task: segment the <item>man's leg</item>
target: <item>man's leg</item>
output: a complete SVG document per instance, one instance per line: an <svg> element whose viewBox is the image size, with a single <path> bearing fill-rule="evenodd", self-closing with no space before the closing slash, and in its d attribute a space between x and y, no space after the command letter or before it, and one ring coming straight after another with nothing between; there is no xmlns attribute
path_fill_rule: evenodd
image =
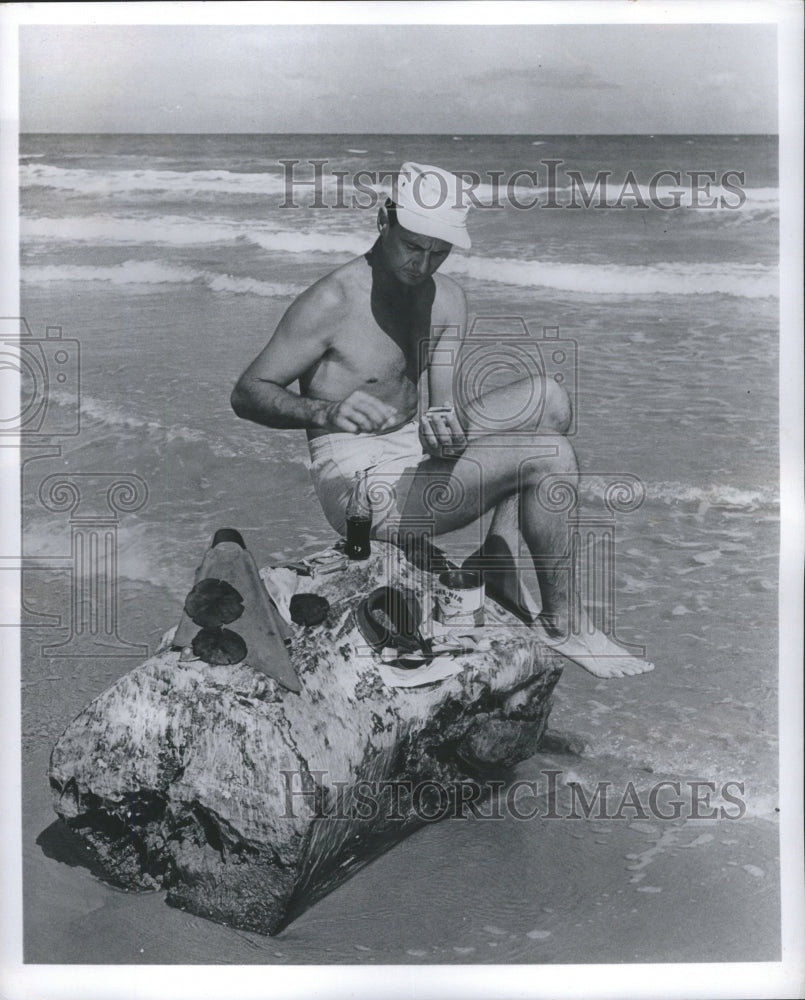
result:
<svg viewBox="0 0 805 1000"><path fill-rule="evenodd" d="M469 443L457 460L431 458L421 465L405 504L402 525L428 525L434 535L461 528L500 504L519 503L521 531L537 571L542 605L541 619L547 640L597 676L614 676L644 672L653 666L633 657L594 627L577 594L570 594L570 571L566 519L562 512L547 510L538 498L538 486L547 474L560 474L575 488L578 473L575 455L563 432L570 422L570 407L566 395L551 381L535 386L528 379L493 391L462 407L460 415ZM511 546L510 512L504 507L499 524L505 524ZM578 628L571 630L571 600L575 606ZM491 427L504 427L503 432L490 433Z"/></svg>
<svg viewBox="0 0 805 1000"><path fill-rule="evenodd" d="M596 628L578 593L570 593L570 566L566 535L560 543L554 520L539 499L536 488L532 486L519 492L519 527L535 563L542 604L539 617L548 639L571 658L598 676L615 676L642 672L653 669L653 665L633 657ZM567 444L564 436L572 421L571 403L566 391L552 379L535 375L466 400L462 406L461 419L469 440L478 440L490 426L505 427L519 436L528 429L538 432L543 446L560 440ZM559 457L555 470L575 489L578 470L574 454L571 448L572 468L566 469ZM509 545L515 544L509 527Z"/></svg>
<svg viewBox="0 0 805 1000"><path fill-rule="evenodd" d="M536 493L537 484L548 474L560 472L575 480L575 457L567 440L560 437L547 446L538 434L524 436L513 445L510 436L489 434L472 439L458 459L432 457L420 463L408 488L400 525L402 529L421 527L423 531L438 535L451 532L475 521L484 513L512 499L516 505L520 492ZM530 535L548 552L562 553L566 545L566 524L562 514L545 510L538 531L523 534L528 545Z"/></svg>
<svg viewBox="0 0 805 1000"><path fill-rule="evenodd" d="M569 427L572 415L570 401L565 391L552 380L535 376L514 381L489 392L473 396L458 389L457 411L468 438L472 440L495 433L538 431L549 438L564 434ZM512 494L497 505L484 542L464 563L464 567L482 571L490 595L527 622L535 619L538 607L522 580L522 571L517 562L522 540L520 525L522 515L519 497ZM550 449L549 440L541 445ZM576 472L575 459L572 472Z"/></svg>
<svg viewBox="0 0 805 1000"><path fill-rule="evenodd" d="M408 489L400 526L403 533L418 532L425 536L445 534L472 523L489 510L502 507L498 522L512 539L515 526L510 519L519 504L522 535L532 557L539 582L543 613L555 617L558 627L565 627L569 619L569 567L567 557L567 523L563 512L543 509L537 500L537 487L546 475L559 473L574 485L577 474L575 455L568 441L561 435L548 439L534 432L525 432L513 440L511 434L491 434L474 436L458 459L431 458L420 464ZM513 554L510 543L504 541L507 552Z"/></svg>
<svg viewBox="0 0 805 1000"><path fill-rule="evenodd" d="M519 526L520 516L518 495L512 495L497 504L484 541L475 552L464 561L463 568L482 573L487 593L496 601L526 622L534 622L540 609L522 581L522 567L518 565L518 555L521 549L522 537Z"/></svg>

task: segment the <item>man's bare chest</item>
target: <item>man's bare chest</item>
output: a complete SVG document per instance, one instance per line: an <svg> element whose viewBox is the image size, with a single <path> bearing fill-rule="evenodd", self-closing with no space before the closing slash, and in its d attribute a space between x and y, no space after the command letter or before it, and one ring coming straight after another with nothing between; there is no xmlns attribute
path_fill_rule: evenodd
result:
<svg viewBox="0 0 805 1000"><path fill-rule="evenodd" d="M414 383L426 365L431 328L431 309L411 308L407 303L383 305L382 309L373 309L371 299L368 295L364 302L354 304L335 320L331 333L331 359L340 361L352 370L384 382L408 376Z"/></svg>

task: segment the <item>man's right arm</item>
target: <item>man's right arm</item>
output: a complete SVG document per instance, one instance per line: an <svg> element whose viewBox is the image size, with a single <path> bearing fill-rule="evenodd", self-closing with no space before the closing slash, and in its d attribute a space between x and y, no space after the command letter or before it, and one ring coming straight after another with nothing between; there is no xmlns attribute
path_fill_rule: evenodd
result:
<svg viewBox="0 0 805 1000"><path fill-rule="evenodd" d="M366 392L356 390L343 399L312 398L289 391L287 387L323 359L331 345L329 331L332 327L332 318L343 305L338 288L321 281L296 299L285 313L268 344L240 377L231 395L231 405L238 417L276 428L320 429L358 433L376 431L392 425L397 416L396 411Z"/></svg>

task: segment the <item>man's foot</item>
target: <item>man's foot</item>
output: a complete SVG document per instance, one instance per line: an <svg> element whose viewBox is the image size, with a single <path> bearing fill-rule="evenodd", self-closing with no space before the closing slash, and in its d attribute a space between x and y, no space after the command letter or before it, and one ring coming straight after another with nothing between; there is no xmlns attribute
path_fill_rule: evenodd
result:
<svg viewBox="0 0 805 1000"><path fill-rule="evenodd" d="M527 591L521 585L517 568L507 545L501 540L498 545L493 538L487 538L483 546L465 560L462 564L462 569L481 573L484 582L486 595L512 614L527 624L532 624L536 621L538 610Z"/></svg>
<svg viewBox="0 0 805 1000"><path fill-rule="evenodd" d="M581 626L578 632L568 635L556 627L547 616L540 615L537 627L546 643L597 677L608 678L635 675L654 670L654 664L636 657L610 639L593 625L587 613L583 611Z"/></svg>

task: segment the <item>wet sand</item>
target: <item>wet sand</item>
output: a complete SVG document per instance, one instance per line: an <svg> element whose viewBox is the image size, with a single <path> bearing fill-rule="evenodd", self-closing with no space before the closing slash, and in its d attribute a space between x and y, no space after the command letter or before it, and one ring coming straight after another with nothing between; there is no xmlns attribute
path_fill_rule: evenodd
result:
<svg viewBox="0 0 805 1000"><path fill-rule="evenodd" d="M556 963L768 961L779 960L776 830L772 824L751 820L659 825L581 821L490 822L451 820L424 829L373 863L274 938L226 928L167 906L163 893L128 893L102 884L86 869L45 855L41 835L52 822L45 794L25 815L25 961L35 963L255 964ZM46 849L65 856L72 839L50 833ZM488 864L489 857L505 852L511 860L505 867ZM40 773L46 762L41 753L30 761Z"/></svg>

